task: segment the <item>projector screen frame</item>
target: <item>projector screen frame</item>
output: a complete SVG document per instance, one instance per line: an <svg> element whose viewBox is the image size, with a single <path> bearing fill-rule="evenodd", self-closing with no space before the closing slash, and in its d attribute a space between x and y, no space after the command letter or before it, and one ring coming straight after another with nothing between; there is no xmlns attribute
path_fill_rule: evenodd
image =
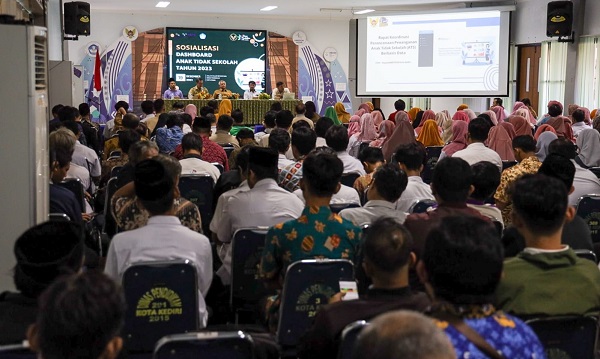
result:
<svg viewBox="0 0 600 359"><path fill-rule="evenodd" d="M169 73L171 69L171 65L169 62L169 30L181 30L204 31L221 31L244 32L265 32L265 54L264 56L265 68L264 72L265 76L265 86L263 91L270 92L271 86L270 76L269 51L269 31L265 29L243 29L221 28L211 28L201 27L197 28L191 27L167 26L164 33L165 37L164 66L162 92L166 91L168 88ZM184 97L187 97L187 93L184 93ZM212 92L210 88L208 92Z"/></svg>
<svg viewBox="0 0 600 359"><path fill-rule="evenodd" d="M505 39L505 59L506 67L499 75L498 91L494 92L482 93L465 92L449 94L414 92L409 91L390 93L374 93L360 90L366 89L366 84L364 84L366 73L361 77L358 73L361 71L360 67L365 65L361 65L359 49L359 41L366 41L366 32L361 39L361 22L366 22L369 16L359 18L350 20L350 56L351 62L349 67L354 78L352 79L354 83L355 97L360 98L414 97L435 98L479 98L506 97L509 95L511 83L510 76L510 60L512 28L512 12L516 10L515 6L493 6L487 7L449 9L434 11L395 12L390 16L446 14L476 12L499 11L500 15L501 26L508 27L505 38L501 30L499 35L501 39ZM499 51L503 49L502 42L499 45ZM366 49L365 51L364 60L366 60ZM505 86L501 81L505 80ZM501 23L505 20L506 24Z"/></svg>

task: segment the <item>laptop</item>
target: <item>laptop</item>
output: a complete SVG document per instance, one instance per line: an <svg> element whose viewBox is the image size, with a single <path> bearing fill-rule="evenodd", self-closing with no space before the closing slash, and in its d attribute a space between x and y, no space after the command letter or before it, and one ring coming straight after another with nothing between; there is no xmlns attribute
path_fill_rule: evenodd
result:
<svg viewBox="0 0 600 359"><path fill-rule="evenodd" d="M291 92L292 93L284 93L283 96L283 100L294 100L296 98L295 93Z"/></svg>

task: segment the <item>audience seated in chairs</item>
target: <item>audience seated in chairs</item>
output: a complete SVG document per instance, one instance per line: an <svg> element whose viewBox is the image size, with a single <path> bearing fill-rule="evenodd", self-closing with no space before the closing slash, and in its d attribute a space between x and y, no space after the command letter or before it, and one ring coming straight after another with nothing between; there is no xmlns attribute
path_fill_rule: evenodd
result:
<svg viewBox="0 0 600 359"><path fill-rule="evenodd" d="M290 127L291 127L294 116L291 111L287 110L281 110L281 109L276 112L275 123L275 128L282 129L290 133ZM269 141L270 133L261 138L260 143L259 141L260 146L265 147L269 147ZM290 155L288 158L292 159L291 153L287 153ZM274 105L277 103L280 105L277 101Z"/></svg>
<svg viewBox="0 0 600 359"><path fill-rule="evenodd" d="M360 206L360 198L357 191L350 187L345 185L340 182L339 190L332 195L330 204L335 204L339 205L350 204L357 206ZM329 147L319 147L311 152L318 153L326 153L337 157L335 151ZM304 202L305 198L304 199L302 187L298 189L293 193Z"/></svg>
<svg viewBox="0 0 600 359"><path fill-rule="evenodd" d="M386 164L375 170L372 183L367 192L367 196L368 202L361 208L352 208L344 209L339 213L341 217L349 220L358 225L369 224L379 217L391 217L403 224L407 214L395 209L395 203L405 189L408 181L405 173L394 164Z"/></svg>
<svg viewBox="0 0 600 359"><path fill-rule="evenodd" d="M230 134L233 124L233 118L228 115L222 115L218 119L217 124L217 128L216 133L211 135L210 140L220 145L230 144L233 145L234 149L239 149L240 146L236 138Z"/></svg>
<svg viewBox="0 0 600 359"><path fill-rule="evenodd" d="M161 261L177 259L190 260L196 268L198 281L200 321L201 327L205 327L208 316L204 299L210 286L213 276L211 247L208 238L184 226L176 215L176 208L177 176L166 166L173 166L161 159L148 159L137 164L135 168L134 190L136 196L145 210L150 215L146 225L137 229L115 235L110 245L106 261L105 273L119 283L123 274L130 265L138 262ZM167 157L160 158L166 158L178 165L177 160ZM200 217L198 211L194 206L197 217Z"/></svg>
<svg viewBox="0 0 600 359"><path fill-rule="evenodd" d="M98 183L101 175L101 167L100 160L97 155L96 152L88 147L81 144L78 139L81 131L79 125L73 121L66 121L62 123L62 127L69 129L73 134L76 140L75 147L72 158L72 162L89 170L94 183Z"/></svg>
<svg viewBox="0 0 600 359"><path fill-rule="evenodd" d="M452 345L446 336L431 319L421 314L411 311L402 310L382 315L373 320L363 331L359 336L353 352L352 359L359 359L366 358L373 359L453 359L457 357Z"/></svg>
<svg viewBox="0 0 600 359"><path fill-rule="evenodd" d="M281 187L291 192L293 192L300 188L299 183L302 177L302 164L306 156L315 148L317 137L315 131L305 127L301 127L293 130L291 136L291 140L292 152L296 161L291 164L286 166L279 171L278 182Z"/></svg>
<svg viewBox="0 0 600 359"><path fill-rule="evenodd" d="M229 245L234 233L239 229L252 227L271 226L297 218L301 215L304 207L303 203L294 195L278 186L276 181L277 175L277 153L273 148L249 147L248 181L249 190L238 193L228 198L227 202L223 207L217 230L218 241L227 245L219 250L226 253L222 259L223 265L219 271L219 275L224 285L230 285L231 275L231 249Z"/></svg>
<svg viewBox="0 0 600 359"><path fill-rule="evenodd" d="M333 149L343 164L343 174L356 173L360 175L365 175L366 173L362 163L357 159L351 156L347 151L349 140L347 129L341 125L334 125L328 129L325 135L327 146Z"/></svg>
<svg viewBox="0 0 600 359"><path fill-rule="evenodd" d="M120 188L134 180L134 171L135 165L145 159L153 158L159 154L159 149L155 142L151 141L139 141L132 144L128 153L129 161L122 167L117 176L117 187Z"/></svg>
<svg viewBox="0 0 600 359"><path fill-rule="evenodd" d="M149 223L149 218L151 214L143 204L135 186L136 181L134 176L134 181L122 187L113 195L110 206L118 227L120 230L127 231L142 227ZM202 232L202 223L200 213L196 205L181 197L177 188L181 172L181 166L177 160L170 156L163 155L159 155L153 158L161 164L175 187L174 192L172 214L186 227L196 232ZM140 206L140 201L142 202L142 206Z"/></svg>
<svg viewBox="0 0 600 359"><path fill-rule="evenodd" d="M124 322L125 303L121 290L114 282L101 273L87 272L80 274L64 277L52 284L43 294L40 301L40 309L35 325L28 331L28 337L31 348L38 353L38 358L60 358L83 357L93 359L116 359L123 345L123 341L119 334Z"/></svg>
<svg viewBox="0 0 600 359"><path fill-rule="evenodd" d="M503 261L502 246L496 229L488 222L474 216L446 216L432 229L427 237L421 261L417 266L417 271L433 303L429 314L437 320L437 325L444 330L454 347L456 358L545 358L544 349L531 329L519 319L497 310L493 305L494 295L502 276ZM445 158L441 163L454 158ZM534 301L539 302L538 296ZM528 281L527 285L534 284Z"/></svg>
<svg viewBox="0 0 600 359"><path fill-rule="evenodd" d="M156 130L156 144L158 145L160 153L168 154L174 151L178 144L180 144L183 136L183 129L184 121L180 113L169 113L166 123L166 127L161 127Z"/></svg>
<svg viewBox="0 0 600 359"><path fill-rule="evenodd" d="M376 147L366 147L361 150L358 155L358 159L362 164L365 170L366 174L359 177L355 180L353 184L353 188L358 192L361 197L364 195L365 191L372 181L374 171L385 163L385 162L382 150Z"/></svg>
<svg viewBox="0 0 600 359"><path fill-rule="evenodd" d="M481 161L486 161L491 162L497 166L501 172L502 168L502 160L496 151L486 147L483 143L487 140L490 129L488 122L482 118L475 118L468 123L468 135L467 139L468 145L465 149L455 152L452 157L463 159L471 165Z"/></svg>
<svg viewBox="0 0 600 359"><path fill-rule="evenodd" d="M516 136L512 141L513 150L518 164L507 169L502 172L500 185L498 187L494 196L496 206L502 211L503 221L506 227L511 223L511 219L512 205L509 193L510 188L515 181L523 175L536 173L542 164L536 156L536 141L529 135Z"/></svg>
<svg viewBox="0 0 600 359"><path fill-rule="evenodd" d="M274 128L271 132L268 139L268 147L273 149L278 152L278 170L280 171L287 166L292 164L295 162L286 158L286 154L290 148L290 140L291 142L290 134L288 131L278 128Z"/></svg>
<svg viewBox="0 0 600 359"><path fill-rule="evenodd" d="M563 182L551 177L539 174L524 177L516 182L512 193L513 207L513 223L525 240L526 248L514 258L508 259L505 264L503 277L497 291L497 305L503 310L520 316L596 314L600 311L600 272L593 261L578 258L570 247L561 243L561 234L565 221L570 221L575 215L575 209L568 205L568 191ZM554 156L550 155L546 159L543 166ZM546 297L549 300L539 300Z"/></svg>
<svg viewBox="0 0 600 359"><path fill-rule="evenodd" d="M263 124L264 128L264 130L255 133L255 138L256 142L260 145L261 139L265 136L269 134L272 130L276 126L275 121L277 113L274 111L267 111L264 116L262 124Z"/></svg>
<svg viewBox="0 0 600 359"><path fill-rule="evenodd" d="M182 168L181 173L185 175L190 174L205 174L210 176L216 184L221 174L218 168L212 164L203 160L202 158L203 146L203 141L201 137L193 133L188 133L182 137L182 148L184 152L184 156L179 162Z"/></svg>
<svg viewBox="0 0 600 359"><path fill-rule="evenodd" d="M205 117L195 117L192 127L192 132L201 137L203 146L202 153L202 159L207 162L212 163L218 163L222 165L225 171L229 170L228 156L222 146L210 140L211 132L211 122L209 118ZM172 155L176 158L180 160L183 158L183 152L182 145L179 144Z"/></svg>
<svg viewBox="0 0 600 359"><path fill-rule="evenodd" d="M27 230L15 241L14 252L16 259L13 275L14 284L18 292L7 292L0 293L0 345L20 343L25 339L28 326L35 322L38 311L38 297L59 275L75 273L81 269L84 257L84 250L83 231L80 225L70 222L45 222Z"/></svg>
<svg viewBox="0 0 600 359"><path fill-rule="evenodd" d="M49 153L50 157L49 159L50 177L51 182L49 186L49 213L63 213L67 215L71 221L82 224L84 218L89 219L88 215L83 213L79 200L75 197L74 193L65 188L58 185L58 183L62 182L66 176L70 163L72 154L72 150L59 146L55 148L55 141L50 141Z"/></svg>
<svg viewBox="0 0 600 359"><path fill-rule="evenodd" d="M345 301L340 301L344 294L340 293L333 297L329 305L321 307L311 328L303 338L299 358L335 358L337 351L337 343L344 327L357 320L369 320L384 313L400 309L405 309L424 312L430 303L425 293L411 292L408 279L409 267L415 264L416 256L411 252L412 244L412 239L410 234L395 218L383 217L374 221L362 245L364 256L362 266L373 283L369 288L365 296L357 300Z"/></svg>
<svg viewBox="0 0 600 359"><path fill-rule="evenodd" d="M111 153L116 150L121 150L121 153L126 152L119 146L120 140L118 134L124 131L136 131L140 123L140 120L138 116L132 113L127 113L129 114L124 115L122 120L123 128L117 132L114 136L106 140L104 144L103 160L108 159ZM148 138L143 137L144 141Z"/></svg>
<svg viewBox="0 0 600 359"><path fill-rule="evenodd" d="M490 162L483 161L475 164L471 165L471 170L473 174L473 190L470 194L467 203L468 206L477 210L483 215L488 217L492 220L503 224L501 211L494 205L485 202L493 197L495 191L500 183L500 178L501 174L497 167Z"/></svg>
<svg viewBox="0 0 600 359"><path fill-rule="evenodd" d="M426 239L431 228L444 218L452 215L471 216L482 218L489 222L489 218L482 215L476 210L467 206L466 203L468 197L473 188L472 186L473 176L469 164L460 158L448 157L439 161L434 170L431 186L432 191L438 204L436 209L428 212L411 214L406 218L405 225L411 233L413 237L415 245L415 251L420 258Z"/></svg>
<svg viewBox="0 0 600 359"><path fill-rule="evenodd" d="M592 238L590 230L585 221L580 217L575 215L566 220L562 230L561 239L561 243L568 246L574 250L593 250ZM547 176L557 178L569 189L570 194L573 190L573 179L576 172L573 162L562 156L556 154L552 154L547 156L538 172ZM516 227L512 226L503 231L503 242L505 250L505 257L512 257L516 256L525 249L526 245L524 237Z"/></svg>
<svg viewBox="0 0 600 359"><path fill-rule="evenodd" d="M106 184L111 177L111 171L113 167L120 166L124 166L129 162L129 158L128 154L129 150L133 144L141 140L141 135L137 131L133 130L127 130L119 132L118 137L118 143L121 153L119 157L114 158L112 157L103 162L102 166L101 185Z"/></svg>
<svg viewBox="0 0 600 359"><path fill-rule="evenodd" d="M424 182L421 176L426 160L426 151L424 146L418 142L412 142L398 147L394 157L399 167L408 175L408 183L406 188L399 199L396 204L396 209L403 212L408 212L412 205L415 201L427 199L431 200L435 199L429 185Z"/></svg>
<svg viewBox="0 0 600 359"><path fill-rule="evenodd" d="M343 164L334 154L320 152L311 152L303 162L303 177L300 183L306 204L301 216L297 219L278 224L271 228L267 234L266 243L260 266L260 274L270 288L281 288L287 267L293 262L304 259L323 258L338 258L354 260L360 237L361 230L350 222L331 212L329 205L332 196L340 187L339 181L343 171ZM267 305L270 328L274 330L278 322L277 311L279 307L279 296L268 301Z"/></svg>
<svg viewBox="0 0 600 359"><path fill-rule="evenodd" d="M235 161L238 153L240 152L242 147L247 146L258 146L258 143L254 139L254 132L249 128L244 127L240 129L236 135L236 139L237 139L241 149L236 149L232 151L228 157L229 162L231 167L236 168L237 166Z"/></svg>

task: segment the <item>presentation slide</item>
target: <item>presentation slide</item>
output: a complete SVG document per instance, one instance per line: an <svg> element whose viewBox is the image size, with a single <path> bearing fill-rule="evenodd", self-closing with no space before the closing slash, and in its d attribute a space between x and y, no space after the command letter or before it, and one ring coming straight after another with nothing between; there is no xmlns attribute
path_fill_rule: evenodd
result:
<svg viewBox="0 0 600 359"><path fill-rule="evenodd" d="M166 28L167 48L168 77L176 80L177 84L186 97L190 88L196 85L196 78L201 77L204 81L204 86L212 93L219 88L218 82L224 79L227 83L227 88L233 92L242 95L248 88L248 82L252 80L256 82L256 89L260 92L265 88L266 55L267 47L267 32L263 30L249 30L245 31L235 30Z"/></svg>
<svg viewBox="0 0 600 359"><path fill-rule="evenodd" d="M480 96L498 96L507 94L508 86L509 12L493 11L471 11L463 12L376 17L369 17L358 21L357 62L357 96L461 96L465 97Z"/></svg>

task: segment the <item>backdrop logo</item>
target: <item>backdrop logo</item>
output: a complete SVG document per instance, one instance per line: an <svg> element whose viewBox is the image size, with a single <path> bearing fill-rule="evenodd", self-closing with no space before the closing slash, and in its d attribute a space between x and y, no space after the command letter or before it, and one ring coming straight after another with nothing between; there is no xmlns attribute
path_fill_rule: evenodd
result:
<svg viewBox="0 0 600 359"><path fill-rule="evenodd" d="M246 35L233 33L229 35L230 40L233 41L250 41L250 37Z"/></svg>
<svg viewBox="0 0 600 359"><path fill-rule="evenodd" d="M207 37L207 35L205 33L201 33L200 35L199 33L199 37L201 40L205 40Z"/></svg>

